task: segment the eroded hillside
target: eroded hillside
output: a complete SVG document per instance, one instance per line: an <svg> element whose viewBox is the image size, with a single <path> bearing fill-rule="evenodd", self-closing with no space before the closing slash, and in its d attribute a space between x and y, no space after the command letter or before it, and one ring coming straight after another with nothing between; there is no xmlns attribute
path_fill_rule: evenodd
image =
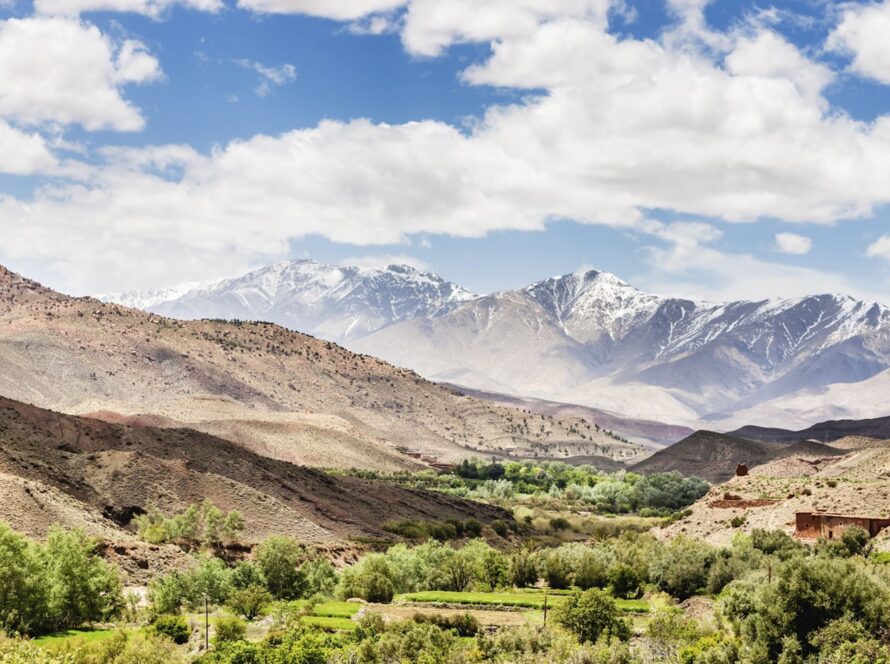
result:
<svg viewBox="0 0 890 664"><path fill-rule="evenodd" d="M186 426L232 440L262 455L306 465L384 469L417 468L425 463L404 454L405 447L422 452L427 461L451 462L472 455L502 455L565 457L597 455L630 461L642 453L642 447L617 441L578 418L563 419L527 414L467 397L371 357L354 354L338 346L270 324L211 321L176 321L87 298L69 298L0 268L0 395L73 414L91 414L111 420L138 415L146 421L163 426Z"/></svg>

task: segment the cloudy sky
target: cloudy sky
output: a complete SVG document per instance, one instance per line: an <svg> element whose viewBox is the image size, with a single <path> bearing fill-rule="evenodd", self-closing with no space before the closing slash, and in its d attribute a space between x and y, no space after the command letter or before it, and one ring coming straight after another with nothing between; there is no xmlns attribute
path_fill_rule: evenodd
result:
<svg viewBox="0 0 890 664"><path fill-rule="evenodd" d="M289 256L370 265L397 261L427 267L478 292L514 287L586 266L611 271L647 290L713 299L754 298L834 291L890 301L890 2L683 0L0 0L0 263L67 292L80 294L157 287L236 274Z"/></svg>

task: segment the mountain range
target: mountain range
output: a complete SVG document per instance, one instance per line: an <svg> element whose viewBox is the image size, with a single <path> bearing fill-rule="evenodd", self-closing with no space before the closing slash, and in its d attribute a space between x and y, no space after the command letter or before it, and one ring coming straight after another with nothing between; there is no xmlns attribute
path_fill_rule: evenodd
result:
<svg viewBox="0 0 890 664"><path fill-rule="evenodd" d="M416 371L426 378L486 391L588 406L634 418L729 430L753 422L766 426L805 427L819 420L886 416L885 393L890 384L890 308L835 293L788 299L713 303L659 296L641 291L611 274L590 270L554 277L520 289L478 296L440 277L405 266L370 269L337 267L305 260L277 264L239 278L166 292L107 295L104 299L179 318L215 318L264 319L342 343L354 351L371 354Z"/></svg>
<svg viewBox="0 0 890 664"><path fill-rule="evenodd" d="M628 443L578 417L539 415L477 399L369 356L355 354L334 343L291 331L275 324L216 320L181 321L88 298L70 298L0 267L0 396L73 415L85 415L115 423L190 428L231 441L259 455L308 466L400 470L422 469L437 463L454 463L468 457L593 457L610 466L646 453L640 445Z"/></svg>

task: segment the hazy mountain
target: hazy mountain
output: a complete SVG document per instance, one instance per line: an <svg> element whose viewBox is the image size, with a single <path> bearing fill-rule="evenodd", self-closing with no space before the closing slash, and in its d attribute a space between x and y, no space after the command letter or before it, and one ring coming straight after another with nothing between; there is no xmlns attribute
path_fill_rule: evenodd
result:
<svg viewBox="0 0 890 664"><path fill-rule="evenodd" d="M113 299L177 317L270 319L290 327L347 343L351 348L415 370L428 378L489 391L585 405L636 418L694 425L706 420L710 428L731 428L754 421L764 425L805 426L821 419L886 416L884 401L869 395L873 384L890 382L890 344L890 309L837 294L721 304L648 295L607 272L584 271L548 279L527 287L478 297L440 278L405 267L392 266L384 270L333 267L304 261L282 264L236 279L190 289L172 289L169 300L159 301L159 294L118 296Z"/></svg>
<svg viewBox="0 0 890 664"><path fill-rule="evenodd" d="M394 322L439 314L457 303L475 298L473 294L432 274L402 265L392 265L382 269L332 266L309 260L298 260L280 263L254 271L239 278L185 285L165 290L100 295L98 299L181 319L209 318L268 321L338 342L358 338Z"/></svg>

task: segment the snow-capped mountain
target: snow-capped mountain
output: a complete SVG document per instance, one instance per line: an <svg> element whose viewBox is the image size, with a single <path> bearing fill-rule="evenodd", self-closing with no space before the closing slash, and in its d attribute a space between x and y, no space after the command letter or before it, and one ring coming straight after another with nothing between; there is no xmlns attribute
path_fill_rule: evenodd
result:
<svg viewBox="0 0 890 664"><path fill-rule="evenodd" d="M702 420L729 425L737 421L804 422L817 418L886 416L869 406L836 408L828 399L830 385L860 383L890 368L890 310L885 306L838 295L822 295L793 299L718 304L660 297L641 292L612 275L591 271L549 279L520 290L497 293L462 304L439 316L394 324L354 343L355 348L410 367L433 379L613 410L628 416L698 425ZM782 401L793 398L797 406L789 413Z"/></svg>
<svg viewBox="0 0 890 664"><path fill-rule="evenodd" d="M752 302L710 303L657 296L640 291L613 275L590 270L547 279L522 289L477 296L434 275L398 265L379 270L329 266L306 260L274 265L236 279L157 293L113 296L108 299L180 318L212 317L268 320L339 342L415 370L429 378L480 389L587 405L634 417L696 425L707 419L711 427L753 422L804 426L821 419L886 415L890 405L865 395L858 399L857 388L890 380L890 309L837 294Z"/></svg>
<svg viewBox="0 0 890 664"><path fill-rule="evenodd" d="M284 261L237 278L171 288L166 290L104 295L101 299L181 319L214 318L267 321L342 343L363 336L394 322L439 314L457 303L475 298L474 294L433 274L402 265L391 265L383 269L333 266L309 260Z"/></svg>

